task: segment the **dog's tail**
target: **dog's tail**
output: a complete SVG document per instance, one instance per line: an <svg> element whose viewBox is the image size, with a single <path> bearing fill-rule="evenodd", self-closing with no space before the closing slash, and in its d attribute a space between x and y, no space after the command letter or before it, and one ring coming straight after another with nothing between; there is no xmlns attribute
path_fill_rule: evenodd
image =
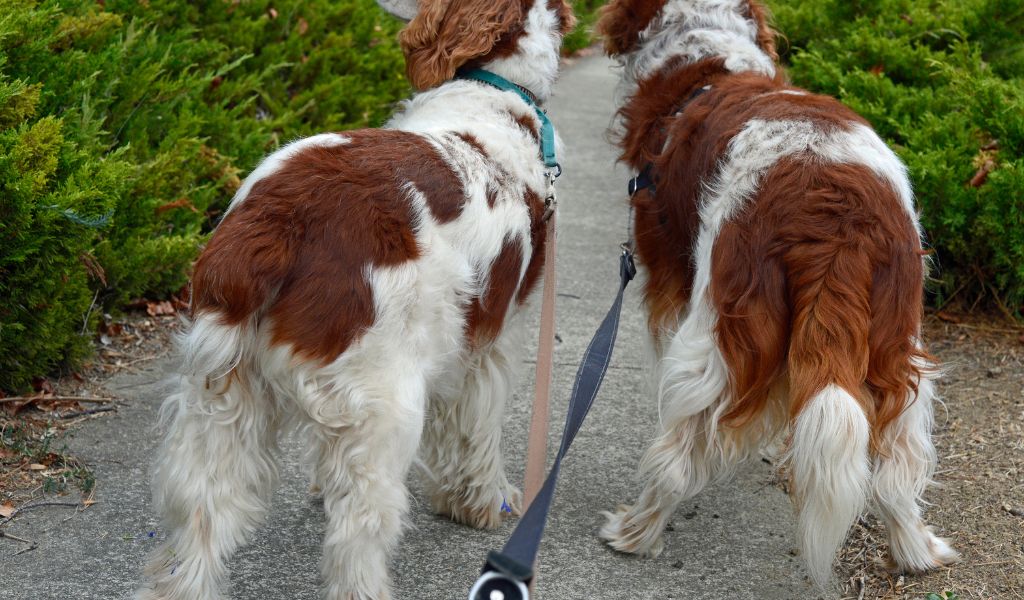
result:
<svg viewBox="0 0 1024 600"><path fill-rule="evenodd" d="M871 428L874 404L866 386L870 357L872 262L863 249L851 244L811 244L803 251L818 256L806 256L799 269L789 269L790 291L793 297L792 333L789 346L790 412L795 419L789 460L793 490L799 513L799 535L806 564L814 580L824 588L830 579L832 562L850 527L863 509L869 485Z"/></svg>

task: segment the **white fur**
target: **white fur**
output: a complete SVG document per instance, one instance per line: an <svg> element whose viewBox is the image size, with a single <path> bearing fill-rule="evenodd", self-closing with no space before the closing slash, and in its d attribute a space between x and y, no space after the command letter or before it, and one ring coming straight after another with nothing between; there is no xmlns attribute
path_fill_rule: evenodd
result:
<svg viewBox="0 0 1024 600"><path fill-rule="evenodd" d="M868 450L870 427L866 416L857 401L850 393L835 385L830 385L809 400L796 419L789 461L791 466L794 492L799 509L798 535L804 560L813 579L824 588L830 578L832 561L848 530L863 509L870 475Z"/></svg>
<svg viewBox="0 0 1024 600"><path fill-rule="evenodd" d="M934 372L932 367L919 385L917 396L908 396L908 407L886 433L884 445L891 453L887 456L876 457L873 470L872 487L874 501L888 530L891 554L896 567L902 571L921 572L959 560L959 556L944 539L936 537L922 520L920 506L922 496L931 479L936 463L936 453L931 440L931 431L933 422Z"/></svg>
<svg viewBox="0 0 1024 600"><path fill-rule="evenodd" d="M724 57L726 69L732 72L752 71L774 77L775 66L771 58L756 44L757 26L755 22L742 16L745 0L669 0L662 10L640 34L640 47L623 58L627 80L634 82L649 77L661 69L671 59L682 57L691 62L714 57Z"/></svg>
<svg viewBox="0 0 1024 600"><path fill-rule="evenodd" d="M553 86L558 70L561 36L559 32L558 17L543 1L535 1L527 16L526 33L519 41L520 52L516 55L495 60L488 62L485 68L509 80L524 86L531 90L542 103L550 98Z"/></svg>
<svg viewBox="0 0 1024 600"><path fill-rule="evenodd" d="M272 344L270 318L258 315L239 326L224 326L216 313L200 313L181 342L184 362L179 390L162 407L168 430L156 462L153 494L166 526L167 537L146 568L148 584L136 594L140 600L210 600L225 597L226 562L261 523L277 476L274 456L279 430L298 426L308 443L306 457L315 488L322 495L327 516L321 571L327 600L383 600L391 597L387 561L400 535L409 504L405 480L423 436L427 486L434 510L477 527L497 527L504 513L503 504L519 510L520 494L507 480L500 451L501 425L523 349L521 307L513 300L497 340L470 348L466 333L466 303L488 290L490 268L506 241L518 241L523 254L518 277L522 280L532 248L530 215L523 198L528 189L542 197L548 184L537 144L510 115L537 120L534 110L516 95L477 82L453 81L412 97L385 126L423 136L458 176L467 195L458 218L443 224L433 217L427 202L434 190L420 189L411 181L397 181L395 192L409 205L419 258L399 265L363 268L373 294L374 323L329 365L303 359L289 344ZM521 52L485 67L535 91L542 98L549 96L558 65L557 18L541 0L530 11ZM270 155L251 173L231 202L232 209L246 200L255 184L287 168L288 159L311 147L353 143L342 134L323 134L294 142ZM472 135L487 151L487 161L456 133ZM488 191L496 189L493 206L488 205Z"/></svg>

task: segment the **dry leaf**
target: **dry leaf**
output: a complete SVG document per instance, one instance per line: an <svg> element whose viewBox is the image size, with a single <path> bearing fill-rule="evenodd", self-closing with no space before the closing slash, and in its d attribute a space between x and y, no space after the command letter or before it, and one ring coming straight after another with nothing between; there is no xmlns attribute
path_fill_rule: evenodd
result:
<svg viewBox="0 0 1024 600"><path fill-rule="evenodd" d="M38 463L33 463L28 466L28 470L39 471L46 470L48 466Z"/></svg>
<svg viewBox="0 0 1024 600"><path fill-rule="evenodd" d="M4 518L8 518L15 512L15 508L12 504L8 503L4 503L3 505L0 505L0 517Z"/></svg>
<svg viewBox="0 0 1024 600"><path fill-rule="evenodd" d="M177 200L164 204L156 208L156 212L159 214L175 208L187 208L193 212L198 214L199 212L191 202L187 198L183 197Z"/></svg>
<svg viewBox="0 0 1024 600"><path fill-rule="evenodd" d="M54 387L50 381L41 377L35 377L32 382L33 389L45 395L52 395L54 392Z"/></svg>
<svg viewBox="0 0 1024 600"><path fill-rule="evenodd" d="M88 253L82 253L79 257L80 261L91 276L100 281L104 285L108 284L107 283L104 270L95 257Z"/></svg>
<svg viewBox="0 0 1024 600"><path fill-rule="evenodd" d="M176 312L174 306L168 301L162 301L158 302L147 302L147 308L146 312L151 316L157 316L174 315Z"/></svg>
<svg viewBox="0 0 1024 600"><path fill-rule="evenodd" d="M990 172L994 170L996 166L995 162L992 160L986 160L978 169L970 181L969 185L976 188L979 187L985 183Z"/></svg>

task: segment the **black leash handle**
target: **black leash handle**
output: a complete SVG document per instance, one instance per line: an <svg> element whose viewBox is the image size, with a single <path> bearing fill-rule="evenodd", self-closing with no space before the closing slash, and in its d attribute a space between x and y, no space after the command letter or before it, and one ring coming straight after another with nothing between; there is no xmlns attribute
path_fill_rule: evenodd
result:
<svg viewBox="0 0 1024 600"><path fill-rule="evenodd" d="M470 591L469 600L529 600L528 586L534 577L533 569L552 502L562 461L592 406L609 365L616 338L625 288L635 275L636 270L631 251L625 247L620 257L620 283L614 302L588 346L578 369L569 403L568 412L560 446L546 480L501 551L490 551L481 574Z"/></svg>

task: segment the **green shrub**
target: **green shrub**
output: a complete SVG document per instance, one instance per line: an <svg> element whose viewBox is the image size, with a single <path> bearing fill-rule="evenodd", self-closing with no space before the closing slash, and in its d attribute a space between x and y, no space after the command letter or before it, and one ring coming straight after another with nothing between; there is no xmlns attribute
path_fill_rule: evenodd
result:
<svg viewBox="0 0 1024 600"><path fill-rule="evenodd" d="M598 9L604 4L604 0L575 0L571 2L577 19L577 26L563 40L563 53L569 54L590 46L594 41L593 27L596 21Z"/></svg>
<svg viewBox="0 0 1024 600"><path fill-rule="evenodd" d="M1024 298L1024 37L1024 2L1017 0L769 0L777 26L789 41L784 53L794 83L839 98L869 120L909 166L927 238L935 250L938 266L934 300L940 305L953 300L969 306L986 299L1019 316Z"/></svg>
<svg viewBox="0 0 1024 600"><path fill-rule="evenodd" d="M22 390L31 378L85 356L98 314L137 296L162 297L181 288L199 246L240 183L238 174L249 171L266 152L293 138L320 131L377 125L390 113L392 103L408 93L395 36L400 24L377 8L373 0L258 1L116 0L39 1L0 0L0 389Z"/></svg>

